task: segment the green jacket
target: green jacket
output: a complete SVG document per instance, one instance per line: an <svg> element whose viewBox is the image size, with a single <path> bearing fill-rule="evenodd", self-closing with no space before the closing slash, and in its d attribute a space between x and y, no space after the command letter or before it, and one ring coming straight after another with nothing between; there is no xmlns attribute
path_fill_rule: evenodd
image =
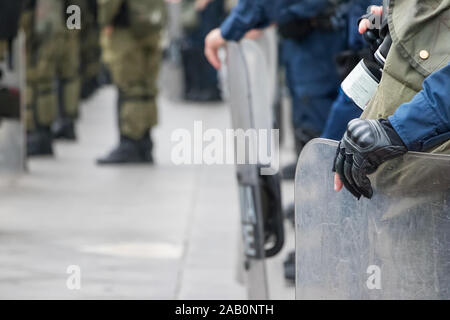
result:
<svg viewBox="0 0 450 320"><path fill-rule="evenodd" d="M450 60L450 0L390 0L388 18L390 34L393 40L393 44L386 61L382 80L375 96L363 114L364 118L385 118L393 114L400 105L411 100L422 88L422 83L426 77L447 65Z"/></svg>

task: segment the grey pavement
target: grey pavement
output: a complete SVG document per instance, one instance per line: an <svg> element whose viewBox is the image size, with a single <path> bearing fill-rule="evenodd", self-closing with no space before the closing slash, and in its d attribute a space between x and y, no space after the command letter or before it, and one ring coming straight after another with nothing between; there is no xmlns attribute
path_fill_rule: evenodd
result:
<svg viewBox="0 0 450 320"><path fill-rule="evenodd" d="M192 132L194 120L202 120L206 127L223 129L231 127L229 113L226 104L189 105L160 98L160 126L154 131L156 165L101 167L95 166L95 158L107 152L117 141L116 115L113 102L117 94L111 86L101 90L91 99L82 105L82 116L78 125L79 143L57 143L55 159L42 158L30 161L28 173L14 177L0 176L0 298L19 299L246 299L246 288L237 281L238 250L240 237L238 196L233 166L174 166L170 157L172 148L171 135L174 129L184 128ZM269 262L269 269L276 277L271 278L272 298L293 298L293 288L287 286L282 277L283 254ZM69 276L66 271L71 264L81 267L81 290L69 290L65 284ZM286 184L285 202L293 200L293 186ZM287 226L289 232L288 249L293 247L293 230Z"/></svg>

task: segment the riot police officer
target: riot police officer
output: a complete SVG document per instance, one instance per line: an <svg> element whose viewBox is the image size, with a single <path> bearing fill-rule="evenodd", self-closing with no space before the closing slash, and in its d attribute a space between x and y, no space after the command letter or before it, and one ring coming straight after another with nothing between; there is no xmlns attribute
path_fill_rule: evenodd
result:
<svg viewBox="0 0 450 320"><path fill-rule="evenodd" d="M284 0L280 1L260 0L253 1L247 0L241 0L219 29L213 30L206 39L205 53L212 65L219 69L220 65L217 53L218 48L225 44L225 40L232 41L240 40L250 29L264 27L273 22L277 23L279 31L282 36L282 50L281 57L286 70L286 78L292 99L292 111L297 153L299 153L305 144L313 138L320 136L324 128L332 104L337 96L339 88L339 79L335 65L335 57L337 53L343 51L346 45L345 29L334 23L334 17L340 1L333 1L333 5L330 9L328 0L307 1L299 0ZM295 171L295 163L283 170L283 177L293 179Z"/></svg>
<svg viewBox="0 0 450 320"><path fill-rule="evenodd" d="M153 163L152 150L153 144L150 134L151 129L157 124L157 103L156 99L158 94L157 81L161 58L161 32L166 19L165 4L163 0L98 0L100 24L103 28L101 38L101 43L103 51L103 59L108 66L112 74L114 84L118 87L119 93L118 105L119 115L120 143L107 156L98 159L97 163L102 165L109 164L132 163Z"/></svg>
<svg viewBox="0 0 450 320"><path fill-rule="evenodd" d="M391 2L384 4L383 13L388 15L388 29L393 42L386 60L382 78L375 95L360 118L349 123L347 131L338 148L334 166L336 173L335 188L338 192L345 186L357 199L363 196L369 198L373 197L373 189L368 175L373 174L386 161L397 158L390 166L390 177L386 178L395 186L395 179L401 179L419 187L433 168L419 172L414 168L414 164L407 164L400 157L408 151L414 151L450 154L450 41L450 29L442 23L450 18L450 0L444 0L437 6L431 4L432 1L421 1L415 0L406 2ZM360 32L365 33L368 29L368 21L363 20L360 25ZM415 13L413 17L405 13Z"/></svg>
<svg viewBox="0 0 450 320"><path fill-rule="evenodd" d="M183 8L183 17L184 36L181 43L185 80L185 99L189 101L217 101L221 100L221 93L219 89L218 76L216 71L207 61L203 54L204 48L204 38L211 30L219 26L225 16L225 5L223 0L185 0L182 2Z"/></svg>
<svg viewBox="0 0 450 320"><path fill-rule="evenodd" d="M343 9L346 11L344 13L347 20L348 40L348 46L345 51L339 54L336 60L340 76L343 81L346 78L357 64L364 58L369 58L373 60L373 54L372 50L364 40L356 27L361 16L366 12L367 8L371 9L373 4L381 5L382 0L352 0ZM326 139L339 140L343 137L348 123L352 120L361 116L362 111L341 89L337 98L333 104L325 127L321 137Z"/></svg>

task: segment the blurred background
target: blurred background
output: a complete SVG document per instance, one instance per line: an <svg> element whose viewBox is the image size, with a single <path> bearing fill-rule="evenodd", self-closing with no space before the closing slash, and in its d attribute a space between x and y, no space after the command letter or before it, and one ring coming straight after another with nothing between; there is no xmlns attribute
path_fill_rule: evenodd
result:
<svg viewBox="0 0 450 320"><path fill-rule="evenodd" d="M220 74L209 65L203 54L205 35L221 24L237 1L230 0L114 1L79 0L75 1L26 0L22 1L2 1L0 12L0 58L1 62L0 99L0 299L96 298L110 299L246 299L249 293L244 269L246 265L241 242L241 212L235 166L229 165L175 165L172 160L172 132L183 128L194 134L194 121L202 121L203 127L223 130L234 127L230 108L242 102L231 99L229 83L246 76L247 71L254 72L248 79L270 78L275 80L249 89L257 96L272 91L268 104L274 114L267 115L281 131L282 142L280 156L282 167L296 162L296 143L292 127L291 102L278 58L278 41L273 27L238 49L246 52L243 62L263 61L263 65L252 65L248 70L224 67ZM293 214L294 186L292 177L281 182L282 207L289 217L284 222L284 244L273 258L266 259L265 276L256 281L268 281L271 299L294 299L294 263L289 254L294 248ZM81 288L70 288L73 265L80 268ZM224 61L241 57L229 55L223 51ZM139 19L142 14L151 19Z"/></svg>

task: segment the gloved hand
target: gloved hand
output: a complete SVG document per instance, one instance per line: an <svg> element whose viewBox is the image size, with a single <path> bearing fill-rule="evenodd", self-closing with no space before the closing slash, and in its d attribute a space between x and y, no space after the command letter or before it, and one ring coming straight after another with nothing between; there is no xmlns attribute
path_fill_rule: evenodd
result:
<svg viewBox="0 0 450 320"><path fill-rule="evenodd" d="M349 123L345 134L338 147L333 169L339 176L344 185L353 195L359 199L363 196L367 198L371 199L373 195L373 191L370 180L367 176L375 172L382 163L405 154L408 150L397 133L395 131L388 120L369 120L355 119Z"/></svg>

